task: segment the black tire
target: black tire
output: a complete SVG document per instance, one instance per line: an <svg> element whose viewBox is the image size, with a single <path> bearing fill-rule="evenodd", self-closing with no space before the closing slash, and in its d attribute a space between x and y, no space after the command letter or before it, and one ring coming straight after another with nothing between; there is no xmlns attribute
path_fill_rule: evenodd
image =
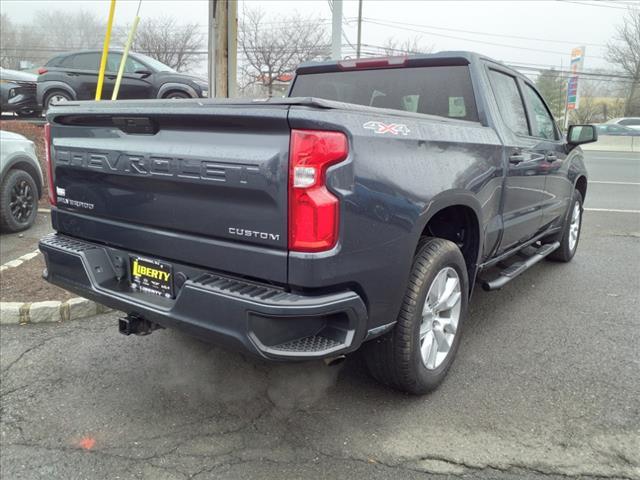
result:
<svg viewBox="0 0 640 480"><path fill-rule="evenodd" d="M568 262L572 260L577 250L580 237L583 213L583 199L581 193L576 189L573 194L569 210L567 213L563 227L560 233L549 239L545 239L545 243L550 243L556 241L560 241L560 246L546 258L548 259L560 262ZM577 205L579 213L577 236L573 245L571 239L571 232L573 213Z"/></svg>
<svg viewBox="0 0 640 480"><path fill-rule="evenodd" d="M468 279L465 261L458 247L453 242L439 238L423 237L419 243L413 263L407 288L396 324L390 332L364 345L365 358L369 371L379 381L395 389L413 394L423 394L435 390L443 380L454 359L459 344L468 302ZM458 274L460 287L460 307L458 324L449 351L440 364L431 369L427 368L421 353L420 327L423 322L423 310L429 290L437 276L448 267L452 268Z"/></svg>
<svg viewBox="0 0 640 480"><path fill-rule="evenodd" d="M58 97L67 101L72 100L71 96L66 92L62 90L53 90L45 94L43 105L45 111L49 109L51 105L50 104L54 98Z"/></svg>
<svg viewBox="0 0 640 480"><path fill-rule="evenodd" d="M172 91L165 95L164 99L182 99L191 98L191 96L184 92L180 91Z"/></svg>
<svg viewBox="0 0 640 480"><path fill-rule="evenodd" d="M20 117L32 117L38 115L40 112L38 110L32 109L23 109L21 110L16 112L16 114Z"/></svg>
<svg viewBox="0 0 640 480"><path fill-rule="evenodd" d="M4 232L18 232L29 228L33 223L37 215L38 195L37 187L33 178L26 172L22 170L10 170L0 186L0 226Z"/></svg>

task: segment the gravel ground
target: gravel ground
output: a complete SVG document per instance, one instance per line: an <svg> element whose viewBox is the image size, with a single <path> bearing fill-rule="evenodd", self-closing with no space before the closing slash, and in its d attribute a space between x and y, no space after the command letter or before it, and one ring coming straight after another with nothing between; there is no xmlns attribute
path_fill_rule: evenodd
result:
<svg viewBox="0 0 640 480"><path fill-rule="evenodd" d="M7 302L35 302L51 300L65 301L69 299L78 296L51 284L42 279L42 273L45 267L45 263L42 254L40 254L34 258L23 263L19 266L14 268L10 268L0 273L0 301Z"/></svg>

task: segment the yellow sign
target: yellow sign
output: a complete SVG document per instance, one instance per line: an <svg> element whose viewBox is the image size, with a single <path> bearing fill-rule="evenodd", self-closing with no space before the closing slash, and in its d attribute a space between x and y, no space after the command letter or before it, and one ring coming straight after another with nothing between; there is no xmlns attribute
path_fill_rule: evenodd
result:
<svg viewBox="0 0 640 480"><path fill-rule="evenodd" d="M165 282L168 282L170 275L170 273L157 269L140 265L136 259L133 264L133 276L139 276L148 278L161 280Z"/></svg>

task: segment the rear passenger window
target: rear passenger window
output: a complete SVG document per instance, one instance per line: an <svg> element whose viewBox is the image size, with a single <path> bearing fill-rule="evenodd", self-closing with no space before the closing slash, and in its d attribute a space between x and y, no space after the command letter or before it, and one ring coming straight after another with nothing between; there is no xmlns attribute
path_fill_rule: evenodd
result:
<svg viewBox="0 0 640 480"><path fill-rule="evenodd" d="M529 135L529 130L524 106L522 98L518 89L515 77L494 70L490 70L490 78L493 92L498 104L501 116L506 125L515 133L519 135Z"/></svg>
<svg viewBox="0 0 640 480"><path fill-rule="evenodd" d="M73 67L78 69L85 70L92 70L97 71L99 65L100 55L96 53L84 53L75 55L73 62Z"/></svg>
<svg viewBox="0 0 640 480"><path fill-rule="evenodd" d="M70 58L68 57L55 57L51 59L44 66L55 67L59 66L63 64L65 59Z"/></svg>
<svg viewBox="0 0 640 480"><path fill-rule="evenodd" d="M621 125L630 126L640 126L640 119L624 119L626 120L622 120L619 122Z"/></svg>
<svg viewBox="0 0 640 480"><path fill-rule="evenodd" d="M532 135L538 137L550 140L556 140L557 138L553 120L543 101L539 95L530 85L526 84L525 91L530 104L535 122L532 126Z"/></svg>

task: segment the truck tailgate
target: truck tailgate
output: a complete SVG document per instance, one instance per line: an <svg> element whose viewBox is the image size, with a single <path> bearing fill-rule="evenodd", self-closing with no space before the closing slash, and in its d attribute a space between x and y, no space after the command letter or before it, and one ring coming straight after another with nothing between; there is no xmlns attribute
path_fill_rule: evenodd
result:
<svg viewBox="0 0 640 480"><path fill-rule="evenodd" d="M99 114L81 104L66 106L47 115L51 126L51 152L57 196L57 208L54 212L54 227L61 232L152 256L204 266L240 275L286 283L287 257L287 176L289 137L286 105L256 106L209 105L207 109L174 109L164 101L165 108L158 108L157 102L149 102L149 108L125 105L101 109Z"/></svg>

